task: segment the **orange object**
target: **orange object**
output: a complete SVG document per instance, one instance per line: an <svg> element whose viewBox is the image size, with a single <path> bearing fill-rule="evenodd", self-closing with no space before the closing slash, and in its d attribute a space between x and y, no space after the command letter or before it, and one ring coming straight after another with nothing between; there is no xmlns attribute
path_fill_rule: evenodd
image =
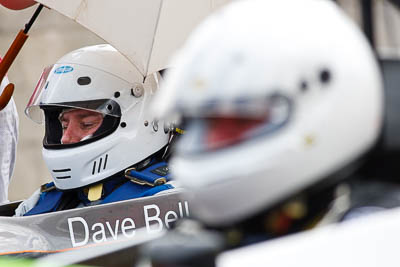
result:
<svg viewBox="0 0 400 267"><path fill-rule="evenodd" d="M25 31L21 30L20 31L11 45L3 59L0 63L0 84L6 74L22 47L28 37L29 36L23 32ZM12 84L8 84L10 85L7 85L0 97L0 110L2 110L8 103L11 98L14 89L14 85Z"/></svg>
<svg viewBox="0 0 400 267"><path fill-rule="evenodd" d="M0 110L4 109L8 103L11 98L14 91L14 84L10 83L4 88L3 92L0 97ZM8 98L8 101L3 101L3 99L7 100Z"/></svg>
<svg viewBox="0 0 400 267"><path fill-rule="evenodd" d="M19 10L27 8L36 4L37 3L33 0L0 0L0 4L7 8L14 10Z"/></svg>

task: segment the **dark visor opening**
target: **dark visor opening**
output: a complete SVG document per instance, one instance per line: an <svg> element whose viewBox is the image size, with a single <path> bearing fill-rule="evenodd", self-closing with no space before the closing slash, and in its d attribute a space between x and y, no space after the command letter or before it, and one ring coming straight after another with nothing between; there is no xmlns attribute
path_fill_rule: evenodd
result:
<svg viewBox="0 0 400 267"><path fill-rule="evenodd" d="M118 104L113 101L102 101L96 100L91 102L80 103L76 102L72 103L62 103L55 105L51 105L41 106L45 116L45 135L43 141L43 146L48 149L57 149L75 147L90 143L100 139L112 133L118 128L120 121L120 116L121 112ZM102 106L108 107L108 113L112 113L113 115L101 112L98 110L104 110Z"/></svg>

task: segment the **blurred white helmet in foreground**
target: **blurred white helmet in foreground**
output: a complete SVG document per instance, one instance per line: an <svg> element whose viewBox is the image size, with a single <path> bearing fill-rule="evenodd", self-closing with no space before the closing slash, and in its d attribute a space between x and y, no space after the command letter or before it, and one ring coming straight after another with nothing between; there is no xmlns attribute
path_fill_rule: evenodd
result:
<svg viewBox="0 0 400 267"><path fill-rule="evenodd" d="M176 179L193 194L192 207L197 217L211 225L224 225L231 224L265 210L315 184L342 177L332 176L355 161L373 145L380 131L382 116L382 90L380 74L373 53L361 32L331 1L311 0L304 1L290 0L270 1L257 0L236 2L206 20L193 34L175 61L176 69L170 73L155 105L160 113L182 115L187 132L178 145L172 168Z"/></svg>

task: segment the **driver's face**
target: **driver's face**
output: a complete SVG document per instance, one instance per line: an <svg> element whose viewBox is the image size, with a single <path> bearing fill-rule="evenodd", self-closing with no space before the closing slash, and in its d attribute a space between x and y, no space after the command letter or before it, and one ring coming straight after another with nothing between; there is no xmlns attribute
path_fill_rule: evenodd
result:
<svg viewBox="0 0 400 267"><path fill-rule="evenodd" d="M93 134L100 126L102 124L103 118L102 114L93 111L78 109L74 109L63 112L59 119L62 125L63 132L61 140L61 144L69 144L76 143L80 141L84 138Z"/></svg>

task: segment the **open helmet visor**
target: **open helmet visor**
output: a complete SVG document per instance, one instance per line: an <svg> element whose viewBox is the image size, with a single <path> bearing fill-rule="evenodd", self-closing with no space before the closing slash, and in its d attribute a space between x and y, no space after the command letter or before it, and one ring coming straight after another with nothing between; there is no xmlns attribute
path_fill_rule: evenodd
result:
<svg viewBox="0 0 400 267"><path fill-rule="evenodd" d="M25 110L26 115L34 121L38 123L45 121L45 128L44 147L49 148L57 148L80 145L94 141L111 133L118 127L123 108L129 108L129 106L137 103L136 99L130 97L131 103L124 103L120 96L129 93L131 87L129 83L115 76L86 66L76 65L69 66L65 65L56 64L45 68ZM109 88L117 88L115 91Z"/></svg>
<svg viewBox="0 0 400 267"><path fill-rule="evenodd" d="M38 123L42 123L44 119L43 113L41 109L46 106L55 106L69 108L78 108L92 110L111 116L120 117L122 113L140 101L140 98L128 97L131 93L133 85L126 81L116 76L98 69L84 65L72 64L67 65L63 64L55 64L45 68L29 101L25 109L25 113L29 118Z"/></svg>

